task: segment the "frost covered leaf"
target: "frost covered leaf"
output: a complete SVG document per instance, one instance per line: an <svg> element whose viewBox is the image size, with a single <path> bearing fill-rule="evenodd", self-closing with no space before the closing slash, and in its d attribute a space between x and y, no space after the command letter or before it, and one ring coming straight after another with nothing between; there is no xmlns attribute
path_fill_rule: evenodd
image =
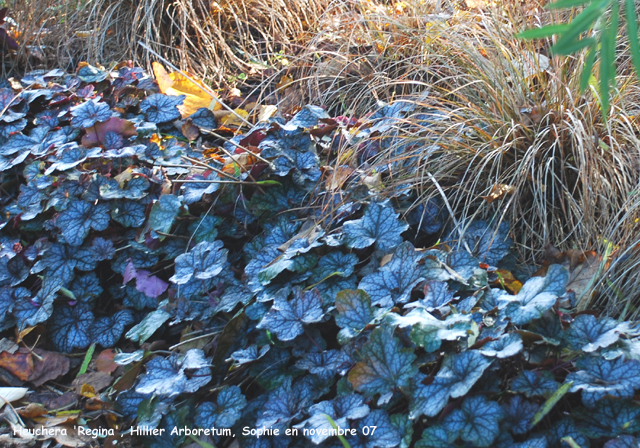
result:
<svg viewBox="0 0 640 448"><path fill-rule="evenodd" d="M67 243L73 246L80 246L88 234L91 228L97 231L105 230L108 226L109 222L109 206L106 204L100 204L96 205L80 200L74 200L69 204L68 208L57 217L56 224L61 230L64 237Z"/></svg>
<svg viewBox="0 0 640 448"><path fill-rule="evenodd" d="M185 355L180 355L173 353L167 358L157 357L153 359L146 364L147 373L142 377L136 388L136 392L144 394L151 393L168 396L176 396L183 392L194 392L209 382L211 378L209 366L210 364L210 359L205 358L202 350L196 349L189 349ZM193 372L193 378L189 378L190 372Z"/></svg>
<svg viewBox="0 0 640 448"><path fill-rule="evenodd" d="M76 349L83 349L89 346L91 342L91 337L90 330L94 320L94 316L89 307L84 304L78 304L73 307L64 305L56 308L48 322L48 332L50 339L56 348L62 352L69 353Z"/></svg>
<svg viewBox="0 0 640 448"><path fill-rule="evenodd" d="M576 366L581 370L567 375L566 382L573 382L570 392L582 391L582 401L588 407L594 407L605 395L609 395L624 398L630 398L634 396L634 391L640 388L640 361L631 360L625 361L622 357L611 361L596 357L589 357L581 361L577 361Z"/></svg>
<svg viewBox="0 0 640 448"><path fill-rule="evenodd" d="M404 242L397 247L391 260L376 272L363 278L358 287L368 293L374 305L379 305L383 307L391 307L397 303L405 303L410 297L412 289L423 279L418 263L421 257L415 250L412 244L408 242Z"/></svg>
<svg viewBox="0 0 640 448"><path fill-rule="evenodd" d="M557 390L559 386L559 383L555 381L552 375L548 372L544 371L538 372L525 370L520 373L520 375L513 380L510 390L523 393L528 397L541 396L548 396Z"/></svg>
<svg viewBox="0 0 640 448"><path fill-rule="evenodd" d="M601 348L607 347L619 340L620 333L625 333L629 328L626 323L619 323L608 317L604 317L597 319L592 315L578 315L571 324L570 328L565 332L564 336L565 340L569 343L572 349L579 350L589 353Z"/></svg>
<svg viewBox="0 0 640 448"><path fill-rule="evenodd" d="M356 436L350 436L346 438L352 448L393 448L398 446L402 440L402 436L392 424L388 414L382 410L374 410L357 423Z"/></svg>
<svg viewBox="0 0 640 448"><path fill-rule="evenodd" d="M222 270L227 260L228 249L223 249L223 243L220 241L209 242L203 241L188 252L175 258L175 274L170 279L171 282L178 284L184 284L193 278L199 280L205 280L217 276Z"/></svg>
<svg viewBox="0 0 640 448"><path fill-rule="evenodd" d="M366 209L362 218L344 223L343 228L345 235L345 245L350 248L360 249L368 247L375 243L377 249L383 252L388 252L403 242L400 234L408 229L408 225L398 219L399 214L394 212L392 208L384 206L376 202L372 202Z"/></svg>
<svg viewBox="0 0 640 448"><path fill-rule="evenodd" d="M503 412L499 404L488 400L482 396L474 396L465 399L460 409L456 409L444 419L443 425L446 430L451 432L458 433L463 440L472 443L476 446L481 447L489 447L499 434L499 422L504 416Z"/></svg>
<svg viewBox="0 0 640 448"><path fill-rule="evenodd" d="M491 361L475 350L471 350L458 354L447 356L444 361L440 370L436 376L436 380L441 383L450 385L450 397L457 398L466 395L471 388L482 375L487 367L491 364Z"/></svg>
<svg viewBox="0 0 640 448"><path fill-rule="evenodd" d="M108 104L101 102L91 100L71 108L71 112L72 116L71 125L76 128L88 128L99 122L104 122L108 120L112 117L112 112Z"/></svg>
<svg viewBox="0 0 640 448"><path fill-rule="evenodd" d="M169 233L171 229L173 222L179 211L181 206L180 200L175 196L171 194L161 195L158 201L154 203L149 216L149 224L151 229L164 233Z"/></svg>
<svg viewBox="0 0 640 448"><path fill-rule="evenodd" d="M125 327L134 323L133 313L129 310L123 310L115 313L114 315L97 319L91 328L91 339L105 348L112 347L121 337Z"/></svg>
<svg viewBox="0 0 640 448"><path fill-rule="evenodd" d="M454 293L448 290L448 283L444 282L437 282L433 281L427 283L424 287L425 298L416 302L412 302L406 305L406 307L421 307L430 312L436 309L440 309L450 303L454 297Z"/></svg>
<svg viewBox="0 0 640 448"><path fill-rule="evenodd" d="M140 111L146 114L147 120L153 123L163 123L175 120L180 119L181 115L177 106L181 105L186 97L185 95L173 96L169 96L162 94L153 94L140 103Z"/></svg>
<svg viewBox="0 0 640 448"><path fill-rule="evenodd" d="M142 394L149 394L154 393L159 395L174 396L178 395L183 392L186 385L187 379L183 369L181 369L178 360L178 355L172 354L169 358L157 357L153 359L146 364L146 374L142 376L136 388L136 392Z"/></svg>
<svg viewBox="0 0 640 448"><path fill-rule="evenodd" d="M505 426L513 434L525 434L530 428L530 424L539 407L537 404L529 402L518 395L519 396L512 397L508 404L506 402L503 406L505 417Z"/></svg>
<svg viewBox="0 0 640 448"><path fill-rule="evenodd" d="M516 333L509 333L501 336L496 341L491 341L483 346L479 351L486 356L492 357L494 356L501 359L513 356L523 350L523 343L521 337Z"/></svg>
<svg viewBox="0 0 640 448"><path fill-rule="evenodd" d="M367 325L373 321L376 315L376 308L372 307L369 296L362 290L345 290L338 293L335 300L336 308L338 312L335 318L336 323L341 329L338 337L342 339L350 339L356 337Z"/></svg>
<svg viewBox="0 0 640 448"><path fill-rule="evenodd" d="M238 386L227 386L220 390L217 396L216 402L204 402L197 408L194 419L194 423L199 427L204 428L211 428L215 427L226 428L231 428L240 417L247 403Z"/></svg>
<svg viewBox="0 0 640 448"><path fill-rule="evenodd" d="M365 417L370 411L369 407L363 403L363 397L358 394L353 393L339 396L330 401L323 401L313 405L309 410L310 418L295 426L297 428L303 428L312 429L316 432L311 432L307 435L314 444L319 444L330 437L329 433L333 427L326 416L330 416L338 428L345 428L349 427L348 420L359 419Z"/></svg>
<svg viewBox="0 0 640 448"><path fill-rule="evenodd" d="M304 331L303 325L319 322L324 315L322 308L322 300L319 293L316 289L306 292L296 286L293 290L293 299L289 301L279 298L276 299L270 310L256 327L266 329L276 334L281 341L286 341L293 340Z"/></svg>
<svg viewBox="0 0 640 448"><path fill-rule="evenodd" d="M528 280L523 286L516 296L504 295L499 297L500 307L504 309L504 314L516 325L523 325L540 318L555 304L558 297L564 294L569 275L567 269L559 265L553 265L549 267L546 277L535 277Z"/></svg>
<svg viewBox="0 0 640 448"><path fill-rule="evenodd" d="M375 328L371 334L369 340L360 351L361 361L356 364L349 373L348 378L355 390L363 392L369 397L379 393L382 398L391 398L389 394L396 390L408 388L412 377L417 373L417 368L412 364L416 357L411 349L402 348L400 341L387 329Z"/></svg>

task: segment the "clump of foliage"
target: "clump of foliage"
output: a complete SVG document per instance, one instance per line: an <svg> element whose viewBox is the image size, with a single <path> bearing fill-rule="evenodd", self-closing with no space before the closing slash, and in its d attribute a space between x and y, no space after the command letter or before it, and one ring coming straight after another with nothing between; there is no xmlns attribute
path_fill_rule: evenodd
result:
<svg viewBox="0 0 640 448"><path fill-rule="evenodd" d="M84 64L73 76L57 71L27 77L0 91L2 114L0 132L0 173L2 177L0 285L0 329L27 334L35 328L43 329L38 345L65 353L117 347L118 380L99 395L101 414L85 414L83 425L129 429L129 425L168 429L160 436L133 438L133 446L178 447L194 441L184 434L172 434L173 427L232 429L232 434L200 438L203 445L253 447L477 447L634 446L640 436L640 406L633 398L640 385L640 328L592 313L571 314L575 295L566 290L570 275L565 267L551 264L516 288L503 280L512 245L507 225L479 220L468 224L464 235L446 225L439 201L427 201L404 221L400 216L416 198L406 188L384 198L364 172L341 165L330 137L354 131L355 121L329 116L319 107L305 106L292 116L261 122L244 134L221 125L207 108L183 119L177 107L185 97L159 94L156 83L140 69L123 63L110 72ZM404 102L382 106L358 132L364 135L385 130L411 110ZM343 439L323 433L334 426L357 430ZM359 141L352 149L365 164L373 155ZM244 428L279 430L279 435L248 435ZM420 241L435 243L439 236L444 243L425 249L415 247ZM284 436L286 429L299 429L297 437ZM393 177L393 165L379 179Z"/></svg>

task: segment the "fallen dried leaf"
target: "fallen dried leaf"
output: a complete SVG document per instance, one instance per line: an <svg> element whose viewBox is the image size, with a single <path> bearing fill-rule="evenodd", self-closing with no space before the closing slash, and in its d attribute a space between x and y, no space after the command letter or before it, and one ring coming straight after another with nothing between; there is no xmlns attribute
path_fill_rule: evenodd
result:
<svg viewBox="0 0 640 448"><path fill-rule="evenodd" d="M107 349L102 351L99 355L96 360L96 369L100 372L113 373L119 366L114 362L115 352L111 349Z"/></svg>
<svg viewBox="0 0 640 448"><path fill-rule="evenodd" d="M83 146L90 148L102 145L105 140L107 132L114 132L126 139L127 138L137 135L136 129L133 123L129 121L115 117L113 117L104 122L98 122L93 126L86 129L86 133L82 138L81 142Z"/></svg>
<svg viewBox="0 0 640 448"><path fill-rule="evenodd" d="M35 348L34 353L38 355L42 360L33 357L33 362L34 368L33 373L29 376L28 380L36 386L40 386L46 382L57 378L68 373L70 366L69 359L61 354L47 351Z"/></svg>
<svg viewBox="0 0 640 448"><path fill-rule="evenodd" d="M91 386L94 390L94 394L103 390L112 384L113 379L109 373L103 372L97 371L99 372L92 372L83 374L78 376L71 384L75 387L76 393L82 395L82 391L85 386Z"/></svg>
<svg viewBox="0 0 640 448"><path fill-rule="evenodd" d="M488 196L482 196L483 199L489 204L501 198L507 194L511 194L515 191L515 187L505 184L494 184Z"/></svg>
<svg viewBox="0 0 640 448"><path fill-rule="evenodd" d="M6 370L18 378L23 381L28 381L33 374L34 370L34 361L32 355L29 353L14 353L2 352L0 355L0 367Z"/></svg>
<svg viewBox="0 0 640 448"><path fill-rule="evenodd" d="M70 426L65 426L66 431L57 431L56 433L55 440L59 443L65 446L70 447L81 447L88 446L92 440L91 436L85 434L81 434L74 428Z"/></svg>
<svg viewBox="0 0 640 448"><path fill-rule="evenodd" d="M34 418L39 417L48 413L48 411L42 404L36 403L29 403L28 405L20 408L16 409L19 415L25 418Z"/></svg>

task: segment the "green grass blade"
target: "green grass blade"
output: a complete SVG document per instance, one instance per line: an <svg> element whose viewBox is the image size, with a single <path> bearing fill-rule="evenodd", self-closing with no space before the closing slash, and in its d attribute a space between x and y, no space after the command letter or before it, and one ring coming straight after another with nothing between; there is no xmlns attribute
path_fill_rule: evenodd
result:
<svg viewBox="0 0 640 448"><path fill-rule="evenodd" d="M550 53L553 55L568 55L573 54L585 48L590 47L594 47L597 41L593 38L586 38L563 44L562 48L557 48L557 44L552 46L550 49Z"/></svg>
<svg viewBox="0 0 640 448"><path fill-rule="evenodd" d="M545 8L550 10L555 9L572 8L571 7L581 6L589 3L593 0L559 0L549 4L545 6Z"/></svg>
<svg viewBox="0 0 640 448"><path fill-rule="evenodd" d="M92 358L94 351L95 351L96 343L92 343L87 352L84 358L83 362L77 375L77 377L86 373L89 364Z"/></svg>
<svg viewBox="0 0 640 448"><path fill-rule="evenodd" d="M594 44L589 50L586 56L585 63L580 79L579 90L580 94L584 93L589 84L589 82L595 61L596 53L596 49Z"/></svg>
<svg viewBox="0 0 640 448"><path fill-rule="evenodd" d="M555 25L549 25L539 28L535 28L526 30L520 33L516 34L516 38L527 39L532 39L545 38L550 37L554 35L563 33L570 28L570 24L559 24Z"/></svg>
<svg viewBox="0 0 640 448"><path fill-rule="evenodd" d="M323 414L333 428L338 432L338 428L335 422L329 415L325 414ZM351 448L350 445L345 438L341 435L337 435L338 438L341 442L344 448Z"/></svg>
<svg viewBox="0 0 640 448"><path fill-rule="evenodd" d="M570 27L567 31L562 34L554 46L555 50L560 54L567 54L562 48L576 42L581 34L591 28L596 20L601 17L602 13L608 5L609 1L602 1L600 2L595 2L585 9L576 17L572 21L569 25Z"/></svg>
<svg viewBox="0 0 640 448"><path fill-rule="evenodd" d="M540 408L534 416L532 421L531 426L532 427L538 424L551 410L557 403L568 391L573 385L573 381L562 385L552 394Z"/></svg>
<svg viewBox="0 0 640 448"><path fill-rule="evenodd" d="M566 436L561 439L561 441L566 443L571 448L581 448L579 444L570 436Z"/></svg>
<svg viewBox="0 0 640 448"><path fill-rule="evenodd" d="M603 119L607 120L610 104L610 87L614 84L615 68L615 46L618 29L619 19L619 7L617 2L613 2L610 18L606 28L601 35L600 64L599 77L600 75L599 92L601 100Z"/></svg>
<svg viewBox="0 0 640 448"><path fill-rule="evenodd" d="M629 37L630 47L630 51L636 75L640 80L640 43L638 37L638 29L637 18L635 10L635 4L634 0L625 0L625 11L627 30Z"/></svg>

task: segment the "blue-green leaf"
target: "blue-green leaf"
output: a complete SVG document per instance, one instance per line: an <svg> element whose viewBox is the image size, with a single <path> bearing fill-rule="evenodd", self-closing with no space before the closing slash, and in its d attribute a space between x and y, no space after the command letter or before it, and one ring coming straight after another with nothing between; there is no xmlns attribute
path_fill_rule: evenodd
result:
<svg viewBox="0 0 640 448"><path fill-rule="evenodd" d="M474 396L465 399L460 409L456 409L443 420L443 425L446 430L455 433L459 433L461 438L465 441L472 443L478 447L487 447L491 445L499 433L499 421L504 418L504 414L499 404L488 400L482 396Z"/></svg>
<svg viewBox="0 0 640 448"><path fill-rule="evenodd" d="M370 298L363 290L345 290L338 293L335 300L336 308L338 312L335 318L336 323L341 329L338 336L339 339L350 339L356 337L367 325L373 321L376 316L376 308L372 307Z"/></svg>
<svg viewBox="0 0 640 448"><path fill-rule="evenodd" d="M398 339L388 330L381 328L376 328L371 334L369 340L360 351L361 361L356 364L349 373L348 377L355 390L360 391L369 396L380 394L382 402L391 398L390 394L397 390L408 388L412 377L417 373L417 368L412 364L416 357L412 350L403 348Z"/></svg>
<svg viewBox="0 0 640 448"><path fill-rule="evenodd" d="M87 305L80 303L73 307L64 305L55 309L48 323L48 334L54 346L59 350L66 353L71 352L76 349L83 349L87 347L91 344L91 336L90 331L94 321L94 316Z"/></svg>
<svg viewBox="0 0 640 448"><path fill-rule="evenodd" d="M76 128L88 128L99 122L104 122L112 117L112 111L107 103L100 102L97 100L90 100L77 106L72 107L70 111L72 116L71 125Z"/></svg>
<svg viewBox="0 0 640 448"><path fill-rule="evenodd" d="M228 386L219 391L215 402L204 402L197 408L194 419L194 423L199 427L204 428L211 428L215 427L224 428L231 428L240 417L243 410L247 403L246 399L238 386Z"/></svg>
<svg viewBox="0 0 640 448"><path fill-rule="evenodd" d="M510 390L523 393L528 397L541 396L548 396L558 389L559 383L555 381L553 377L549 372L543 371L538 372L534 371L524 370L512 382Z"/></svg>
<svg viewBox="0 0 640 448"><path fill-rule="evenodd" d="M582 400L586 406L592 407L606 395L616 396L622 398L630 398L634 396L634 391L640 388L640 361L632 360L626 360L619 358L611 361L598 357L589 357L576 363L579 370L567 376L566 381L574 383L569 392L582 391Z"/></svg>
<svg viewBox="0 0 640 448"><path fill-rule="evenodd" d="M185 95L174 96L170 96L162 94L153 94L140 103L140 111L146 114L148 121L154 123L163 123L176 120L181 118L181 115L177 107L177 106L181 105L186 97Z"/></svg>
<svg viewBox="0 0 640 448"><path fill-rule="evenodd" d="M409 300L412 290L423 278L417 262L422 258L415 250L412 244L408 242L404 242L397 247L391 260L376 272L363 278L358 286L358 288L368 293L374 305L379 305L383 307L391 307L397 303L403 303Z"/></svg>
<svg viewBox="0 0 640 448"><path fill-rule="evenodd" d="M75 200L69 204L68 208L57 217L56 224L61 230L64 237L67 243L73 246L80 246L89 233L90 229L101 231L107 229L109 222L109 206L105 204L94 205L85 201Z"/></svg>
<svg viewBox="0 0 640 448"><path fill-rule="evenodd" d="M343 228L345 235L345 243L347 247L358 249L369 247L375 243L376 249L387 252L393 249L402 243L401 233L408 229L408 225L398 219L399 214L395 213L393 209L376 202L372 202L366 209L362 218L344 223Z"/></svg>
<svg viewBox="0 0 640 448"><path fill-rule="evenodd" d="M178 284L186 284L190 279L205 280L217 276L222 270L227 260L228 249L223 249L223 243L220 241L209 242L203 241L188 252L175 258L175 273L170 279L171 282Z"/></svg>
<svg viewBox="0 0 640 448"><path fill-rule="evenodd" d="M149 216L149 226L154 230L165 233L169 233L171 229L174 220L178 214L181 206L180 200L175 196L171 194L161 195L158 201L154 203Z"/></svg>
<svg viewBox="0 0 640 448"><path fill-rule="evenodd" d="M579 350L589 353L602 348L607 347L619 340L620 334L628 331L628 325L624 323L620 324L616 321L608 317L596 319L594 315L580 315L575 318L570 327L564 334L564 338L568 342L572 349Z"/></svg>
<svg viewBox="0 0 640 448"><path fill-rule="evenodd" d="M290 301L277 298L270 310L256 327L266 329L276 334L280 340L285 341L293 340L304 331L304 325L319 322L324 315L322 308L322 300L318 291L316 289L306 292L302 291L299 287L293 289L294 298Z"/></svg>

